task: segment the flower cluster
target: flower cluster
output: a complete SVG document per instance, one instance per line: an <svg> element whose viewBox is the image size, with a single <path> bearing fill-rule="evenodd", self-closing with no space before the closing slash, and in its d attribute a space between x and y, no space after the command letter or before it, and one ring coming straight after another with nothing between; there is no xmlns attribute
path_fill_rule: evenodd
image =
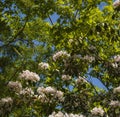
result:
<svg viewBox="0 0 120 117"><path fill-rule="evenodd" d="M63 81L67 81L71 79L71 76L67 75L62 75L62 79Z"/></svg>
<svg viewBox="0 0 120 117"><path fill-rule="evenodd" d="M45 87L38 87L37 91L39 95L39 99L41 99L42 103L44 99L44 102L48 102L49 99L46 97L50 97L52 100L52 98L60 100L63 100L63 92L61 91L59 91L54 88L49 86L50 87L43 88Z"/></svg>
<svg viewBox="0 0 120 117"><path fill-rule="evenodd" d="M109 105L113 107L113 108L120 107L120 102L118 101L114 101L112 100Z"/></svg>
<svg viewBox="0 0 120 117"><path fill-rule="evenodd" d="M83 79L80 75L77 80L76 78L76 83L77 85L85 83L87 83L87 82L84 78Z"/></svg>
<svg viewBox="0 0 120 117"><path fill-rule="evenodd" d="M104 115L104 110L103 109L99 107L99 108L96 107L91 110L92 115L99 116L103 117L102 116Z"/></svg>
<svg viewBox="0 0 120 117"><path fill-rule="evenodd" d="M60 59L61 57L66 58L70 57L70 53L69 55L66 51L60 51L56 53L53 55L53 60L55 61Z"/></svg>
<svg viewBox="0 0 120 117"><path fill-rule="evenodd" d="M22 89L22 86L20 82L16 81L17 82L11 81L8 83L8 87L14 91L19 93Z"/></svg>
<svg viewBox="0 0 120 117"><path fill-rule="evenodd" d="M26 96L30 96L30 97L34 95L34 93L32 89L27 87L26 88L20 91L20 95Z"/></svg>
<svg viewBox="0 0 120 117"><path fill-rule="evenodd" d="M55 113L57 112L54 112L50 115L47 117L86 117L84 115L80 114L75 114L69 113L71 114L66 113L62 113L60 110L59 112Z"/></svg>
<svg viewBox="0 0 120 117"><path fill-rule="evenodd" d="M48 67L50 67L48 63L42 62L38 64L38 68L41 70L45 70L50 68Z"/></svg>
<svg viewBox="0 0 120 117"><path fill-rule="evenodd" d="M114 93L120 93L120 86L115 88L113 90Z"/></svg>
<svg viewBox="0 0 120 117"><path fill-rule="evenodd" d="M0 115L2 115L2 113L9 112L10 112L12 107L13 101L11 97L5 97L7 98L2 98L0 101Z"/></svg>
<svg viewBox="0 0 120 117"><path fill-rule="evenodd" d="M120 55L116 55L116 57L115 55L113 59L114 61L112 64L113 69L114 68L118 68L119 66L120 59Z"/></svg>
<svg viewBox="0 0 120 117"><path fill-rule="evenodd" d="M83 57L83 60L88 60L90 62L94 61L96 59L94 57L87 55Z"/></svg>
<svg viewBox="0 0 120 117"><path fill-rule="evenodd" d="M115 57L114 55L114 61L116 62L120 62L120 55L116 55Z"/></svg>
<svg viewBox="0 0 120 117"><path fill-rule="evenodd" d="M39 75L33 72L28 71L30 70L27 70L23 71L23 72L19 74L19 77L22 79L26 79L24 80L36 82L40 80L40 79Z"/></svg>
<svg viewBox="0 0 120 117"><path fill-rule="evenodd" d="M113 5L115 8L120 6L120 0L116 0L113 4Z"/></svg>

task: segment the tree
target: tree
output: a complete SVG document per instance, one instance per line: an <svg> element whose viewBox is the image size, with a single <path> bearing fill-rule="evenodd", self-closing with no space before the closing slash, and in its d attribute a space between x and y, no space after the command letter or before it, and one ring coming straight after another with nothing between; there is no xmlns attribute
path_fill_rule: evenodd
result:
<svg viewBox="0 0 120 117"><path fill-rule="evenodd" d="M120 19L119 7L120 5L118 1L113 4L112 0L71 0L25 0L0 0L0 28L1 26L0 35L0 76L0 116L5 117L46 117L72 117L77 116L96 117L100 116L119 117L120 113L120 66L120 24L119 17ZM97 79L105 86L106 90L94 86L91 81L94 77ZM55 23L51 17L57 13L58 18ZM99 5L104 2L106 4L103 9L99 9Z"/></svg>

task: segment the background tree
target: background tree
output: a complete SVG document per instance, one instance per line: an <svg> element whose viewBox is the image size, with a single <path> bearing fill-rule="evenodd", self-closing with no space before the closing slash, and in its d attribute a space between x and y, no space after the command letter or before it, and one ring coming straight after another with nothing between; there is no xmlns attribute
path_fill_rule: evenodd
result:
<svg viewBox="0 0 120 117"><path fill-rule="evenodd" d="M88 117L99 116L119 117L120 113L120 104L119 100L120 96L120 34L119 8L120 4L118 0L114 5L112 0L99 0L95 1L89 0L36 0L10 0L12 1L4 0L0 0L0 74L0 116L28 117L61 116L81 116L76 114L80 114ZM106 89L101 89L93 85L91 81L94 77L99 80L104 85ZM51 17L56 14L58 18L55 23ZM106 5L101 10L99 6L103 3ZM70 115L71 112L75 115Z"/></svg>

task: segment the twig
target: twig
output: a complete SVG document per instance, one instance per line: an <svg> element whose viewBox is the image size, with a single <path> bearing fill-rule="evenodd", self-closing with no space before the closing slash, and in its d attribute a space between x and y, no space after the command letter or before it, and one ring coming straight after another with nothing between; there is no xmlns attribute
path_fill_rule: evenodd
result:
<svg viewBox="0 0 120 117"><path fill-rule="evenodd" d="M53 26L54 24L50 16L48 16L50 21Z"/></svg>

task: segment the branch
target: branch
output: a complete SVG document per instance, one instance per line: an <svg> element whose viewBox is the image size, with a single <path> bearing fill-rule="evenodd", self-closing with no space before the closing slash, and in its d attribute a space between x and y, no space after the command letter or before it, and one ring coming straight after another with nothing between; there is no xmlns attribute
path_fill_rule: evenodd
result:
<svg viewBox="0 0 120 117"><path fill-rule="evenodd" d="M49 19L52 25L54 25L54 24L50 16L48 16Z"/></svg>

